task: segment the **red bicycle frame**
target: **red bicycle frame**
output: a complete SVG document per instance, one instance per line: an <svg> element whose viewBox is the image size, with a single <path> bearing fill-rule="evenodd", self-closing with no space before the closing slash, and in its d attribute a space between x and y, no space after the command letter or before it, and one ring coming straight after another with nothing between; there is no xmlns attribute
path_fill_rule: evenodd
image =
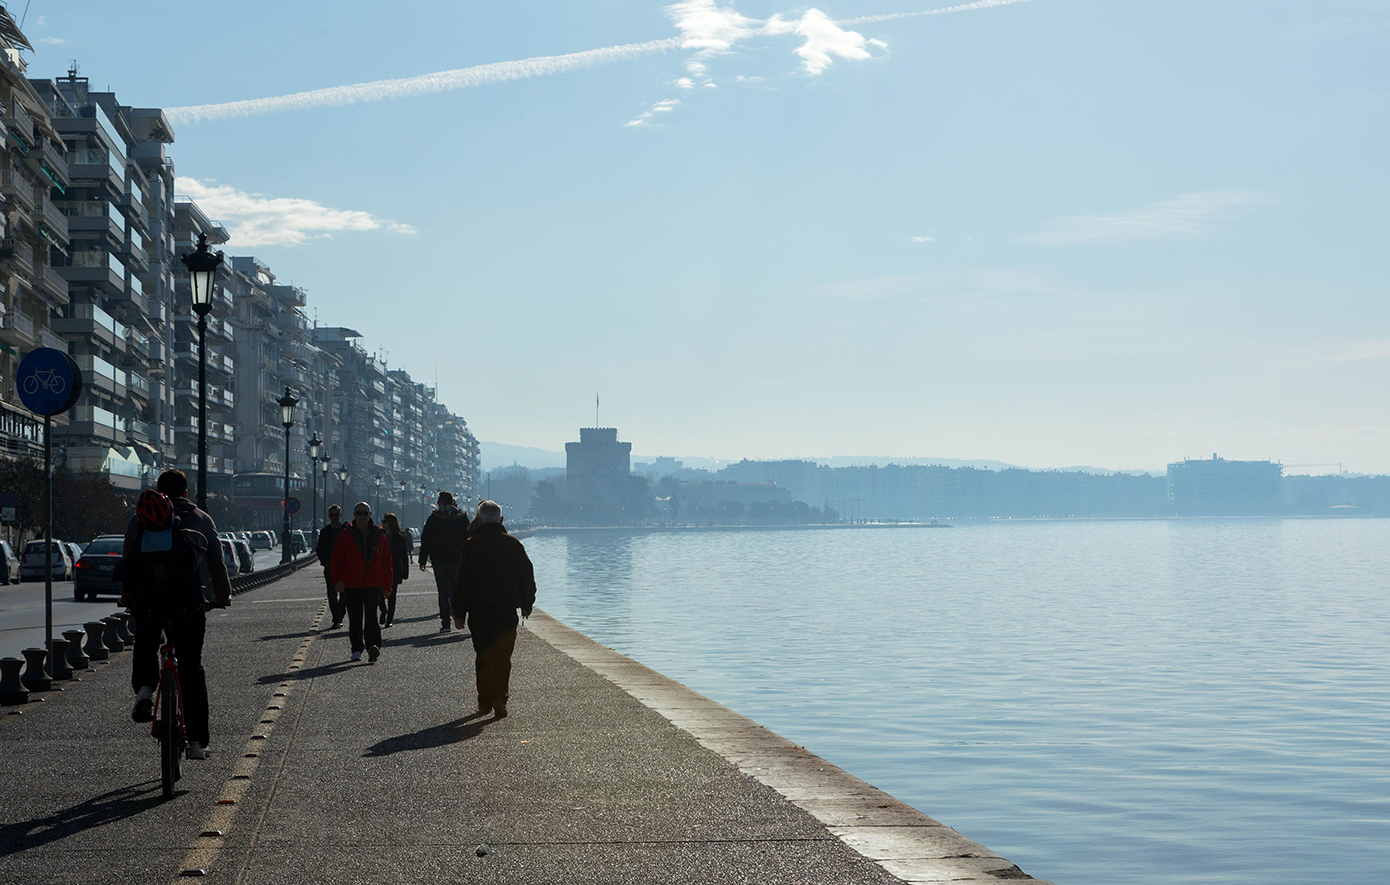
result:
<svg viewBox="0 0 1390 885"><path fill-rule="evenodd" d="M151 729L152 738L159 739L160 703L163 687L162 672L171 671L176 695L176 705L179 712L177 737L181 743L185 743L184 707L174 645L173 641L167 641L160 649L161 662L161 678L157 681L153 709L155 714L152 718Z"/></svg>

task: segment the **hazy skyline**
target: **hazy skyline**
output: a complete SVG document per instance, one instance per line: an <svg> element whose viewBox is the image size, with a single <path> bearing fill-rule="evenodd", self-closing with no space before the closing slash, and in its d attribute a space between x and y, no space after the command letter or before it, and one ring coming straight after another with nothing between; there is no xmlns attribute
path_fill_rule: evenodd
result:
<svg viewBox="0 0 1390 885"><path fill-rule="evenodd" d="M283 279L305 286L322 323L357 328L397 366L430 383L482 438L555 451L593 420L593 392L602 392L604 418L645 451L764 458L838 454L997 460L1029 467L1157 468L1188 455L1342 464L1354 472L1390 472L1390 416L1378 395L1390 360L1390 311L1377 257L1383 252L1390 8L1373 2L1119 4L1053 0L928 5L881 0L816 4L580 2L475 8L461 4L243 3L234 8L34 2L23 28L36 45L30 76L60 76L74 58L95 88L112 88L124 104L173 108L180 188L235 231L229 253L258 255Z"/></svg>

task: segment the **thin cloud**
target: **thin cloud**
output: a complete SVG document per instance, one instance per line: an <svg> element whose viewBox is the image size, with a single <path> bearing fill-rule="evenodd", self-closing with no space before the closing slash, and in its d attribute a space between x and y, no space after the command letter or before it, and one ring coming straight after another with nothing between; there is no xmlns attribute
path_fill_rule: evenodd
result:
<svg viewBox="0 0 1390 885"><path fill-rule="evenodd" d="M303 198L276 198L239 190L231 186L180 176L176 181L176 191L194 200L204 212L227 223L230 231L230 244L237 249L265 246L298 246L309 240L328 237L337 232L383 230L394 233L410 235L417 232L410 225L376 217L365 211L337 209Z"/></svg>
<svg viewBox="0 0 1390 885"><path fill-rule="evenodd" d="M828 68L836 57L851 61L866 60L873 57L866 47L870 45L886 49L886 45L880 41L867 39L857 32L845 30L818 9L812 9L803 14L800 20L794 23L783 22L775 16L767 25L767 32L773 34L790 32L802 37L804 42L793 52L802 58L803 68L807 74L814 76L821 74Z"/></svg>
<svg viewBox="0 0 1390 885"><path fill-rule="evenodd" d="M928 243L935 242L935 237L929 233L925 235L917 235L910 238L911 242L916 243Z"/></svg>
<svg viewBox="0 0 1390 885"><path fill-rule="evenodd" d="M923 11L902 13L892 13L857 17L839 20L836 24L849 25L868 24L901 19L964 12L1018 4L1032 0L977 0L973 2Z"/></svg>
<svg viewBox="0 0 1390 885"><path fill-rule="evenodd" d="M1215 222L1232 217L1270 200L1269 195L1249 190L1195 192L1178 195L1143 208L1119 213L1084 216L1069 216L1053 219L1043 231L1018 238L1022 242L1045 245L1082 245L1153 240L1196 236L1209 232Z"/></svg>
<svg viewBox="0 0 1390 885"><path fill-rule="evenodd" d="M48 45L65 45L71 43L71 40L57 37L44 37L38 38L38 42Z"/></svg>
<svg viewBox="0 0 1390 885"><path fill-rule="evenodd" d="M622 61L679 47L680 38L667 39L627 44L567 54L485 64L404 78L375 81L301 92L274 97L170 108L165 113L174 124L194 123L283 112L388 100L441 92L506 81L552 75Z"/></svg>
<svg viewBox="0 0 1390 885"><path fill-rule="evenodd" d="M677 99L665 99L655 103L644 112L626 123L624 127L649 127L659 125L653 121L657 115L669 113L682 103Z"/></svg>

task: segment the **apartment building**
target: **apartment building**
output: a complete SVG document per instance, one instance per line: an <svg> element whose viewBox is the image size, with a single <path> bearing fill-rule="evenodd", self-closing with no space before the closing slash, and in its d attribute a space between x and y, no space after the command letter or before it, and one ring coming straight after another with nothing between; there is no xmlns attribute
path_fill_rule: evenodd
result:
<svg viewBox="0 0 1390 885"><path fill-rule="evenodd" d="M68 305L68 284L52 266L52 254L65 255L70 243L67 219L53 199L62 196L70 186L66 149L51 121L45 101L27 79L27 64L21 53L32 48L7 11L0 7L0 113L5 144L0 164L0 188L4 201L0 224L0 457L42 456L44 423L22 406L14 386L15 371L25 352L40 345L66 349L66 341L51 329L50 312ZM56 427L65 428L67 415L54 417Z"/></svg>
<svg viewBox="0 0 1390 885"><path fill-rule="evenodd" d="M159 424L172 403L162 345L167 339L173 283L165 267L150 264L151 240L156 235L166 240L154 250L164 256L173 229L172 170L166 162L149 162L149 177L135 158L139 144L144 154L156 159L174 135L159 109L137 109L120 105L114 93L94 91L73 67L64 78L28 81L47 108L68 160L68 186L53 185L50 195L67 221L71 243L66 250L50 242L50 261L67 284L66 303L53 306L52 327L84 372L85 389L66 426L55 431L61 468L98 471L117 486L133 490L151 484L171 440L168 426ZM59 156L60 147L45 143L39 147Z"/></svg>
<svg viewBox="0 0 1390 885"><path fill-rule="evenodd" d="M224 284L215 288L204 334L206 351L207 463L208 493L225 493L231 488L231 478L237 469L234 376L236 364L234 336L234 303ZM183 470L195 481L198 469L199 379L200 358L197 314L192 309L191 283L185 265L175 256L175 291L171 342L173 407L171 421L173 430L172 465ZM225 227L207 217L194 201L177 197L174 204L175 224L171 255L181 256L195 251L200 236L206 236L210 245L225 245L229 237Z"/></svg>

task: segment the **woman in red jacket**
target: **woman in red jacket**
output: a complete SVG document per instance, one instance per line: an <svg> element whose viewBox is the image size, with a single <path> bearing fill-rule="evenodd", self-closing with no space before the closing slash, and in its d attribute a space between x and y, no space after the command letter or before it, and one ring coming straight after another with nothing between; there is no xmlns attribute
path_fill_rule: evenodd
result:
<svg viewBox="0 0 1390 885"><path fill-rule="evenodd" d="M380 626L375 616L381 601L393 591L392 553L385 532L371 520L371 507L366 502L358 502L353 509L354 520L339 535L330 558L330 568L335 590L345 602L350 623L351 661L360 661L364 648L364 615L365 619L365 647L370 662L376 662L380 652Z"/></svg>

